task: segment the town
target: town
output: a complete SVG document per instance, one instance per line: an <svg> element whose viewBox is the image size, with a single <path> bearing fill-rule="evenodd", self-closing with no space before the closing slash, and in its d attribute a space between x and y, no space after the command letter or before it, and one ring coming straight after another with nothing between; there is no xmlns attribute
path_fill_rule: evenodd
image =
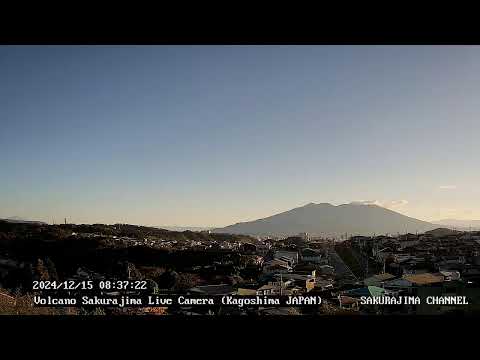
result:
<svg viewBox="0 0 480 360"><path fill-rule="evenodd" d="M220 234L209 231L188 231L178 232L132 225L17 224L0 221L0 314L88 314L229 315L358 315L381 314L449 314L478 312L480 308L480 231L458 231L442 228L419 234L405 234L370 236L345 235L343 239L318 237L304 233L293 236L276 237ZM41 290L32 290L31 281L137 280L145 280L152 294L178 294L182 296L228 296L233 300L225 305L197 306L186 301L180 306L170 306L154 302L151 307L114 307L104 306L84 308L74 307L34 307L34 298ZM268 297L273 295L288 296L309 296L320 299L316 306L299 306L299 301L291 301L288 306L251 305L235 306L236 300L248 296ZM135 289L104 289L106 295L124 295L135 294ZM459 301L435 300L456 297ZM420 299L417 301L401 301L401 299Z"/></svg>

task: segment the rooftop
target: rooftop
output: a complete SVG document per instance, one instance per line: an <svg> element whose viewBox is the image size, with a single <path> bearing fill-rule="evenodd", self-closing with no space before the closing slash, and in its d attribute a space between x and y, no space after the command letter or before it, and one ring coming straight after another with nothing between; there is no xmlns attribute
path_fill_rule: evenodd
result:
<svg viewBox="0 0 480 360"><path fill-rule="evenodd" d="M208 295L223 295L230 294L234 293L234 290L232 286L227 284L221 284L219 285L212 285L198 286L190 289L191 292L200 293Z"/></svg>
<svg viewBox="0 0 480 360"><path fill-rule="evenodd" d="M420 274L416 274L404 276L403 278L412 283L418 285L424 285L436 283L440 283L444 281L444 277L442 275L438 275L430 273L424 273Z"/></svg>
<svg viewBox="0 0 480 360"><path fill-rule="evenodd" d="M382 281L390 280L396 277L396 276L393 275L388 273L382 273L384 274L379 274L373 275L370 279L372 278L377 280Z"/></svg>

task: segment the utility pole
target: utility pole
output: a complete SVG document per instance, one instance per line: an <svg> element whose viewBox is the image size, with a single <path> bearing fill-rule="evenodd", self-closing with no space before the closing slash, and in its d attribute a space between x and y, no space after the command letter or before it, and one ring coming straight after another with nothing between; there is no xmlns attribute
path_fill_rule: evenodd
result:
<svg viewBox="0 0 480 360"><path fill-rule="evenodd" d="M283 294L283 275L281 272L280 274L281 279L280 284L280 296L284 295Z"/></svg>
<svg viewBox="0 0 480 360"><path fill-rule="evenodd" d="M368 255L366 258L366 271L365 278L369 277L368 276Z"/></svg>

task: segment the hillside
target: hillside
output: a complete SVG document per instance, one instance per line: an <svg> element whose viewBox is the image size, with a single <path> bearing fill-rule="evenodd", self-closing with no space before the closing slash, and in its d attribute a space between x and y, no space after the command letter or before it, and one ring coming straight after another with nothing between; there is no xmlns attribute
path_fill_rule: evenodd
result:
<svg viewBox="0 0 480 360"><path fill-rule="evenodd" d="M16 216L15 216L4 219L0 219L2 221L13 223L18 223L33 224L46 225L46 223L41 221L30 220L24 219L20 217Z"/></svg>
<svg viewBox="0 0 480 360"><path fill-rule="evenodd" d="M445 227L463 230L480 230L480 220L469 220L447 219L442 219L444 220L439 220L434 222L434 223L443 227Z"/></svg>
<svg viewBox="0 0 480 360"><path fill-rule="evenodd" d="M437 228L426 232L426 234L432 235L434 237L442 237L452 235L457 235L463 232L459 231L453 230L446 228Z"/></svg>

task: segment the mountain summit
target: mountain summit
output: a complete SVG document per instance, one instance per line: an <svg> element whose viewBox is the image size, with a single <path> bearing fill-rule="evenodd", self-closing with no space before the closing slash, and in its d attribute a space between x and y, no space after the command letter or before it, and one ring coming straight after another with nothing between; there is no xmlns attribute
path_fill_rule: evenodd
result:
<svg viewBox="0 0 480 360"><path fill-rule="evenodd" d="M375 205L369 204L365 205L356 203L344 204L336 206L328 203L309 204L265 218L252 221L239 223L222 228L214 229L214 232L255 235L294 235L304 232L314 235L342 235L346 233L358 235L384 234L388 233L392 234L409 232L413 233L431 230L437 228L433 224L406 216L391 210Z"/></svg>

